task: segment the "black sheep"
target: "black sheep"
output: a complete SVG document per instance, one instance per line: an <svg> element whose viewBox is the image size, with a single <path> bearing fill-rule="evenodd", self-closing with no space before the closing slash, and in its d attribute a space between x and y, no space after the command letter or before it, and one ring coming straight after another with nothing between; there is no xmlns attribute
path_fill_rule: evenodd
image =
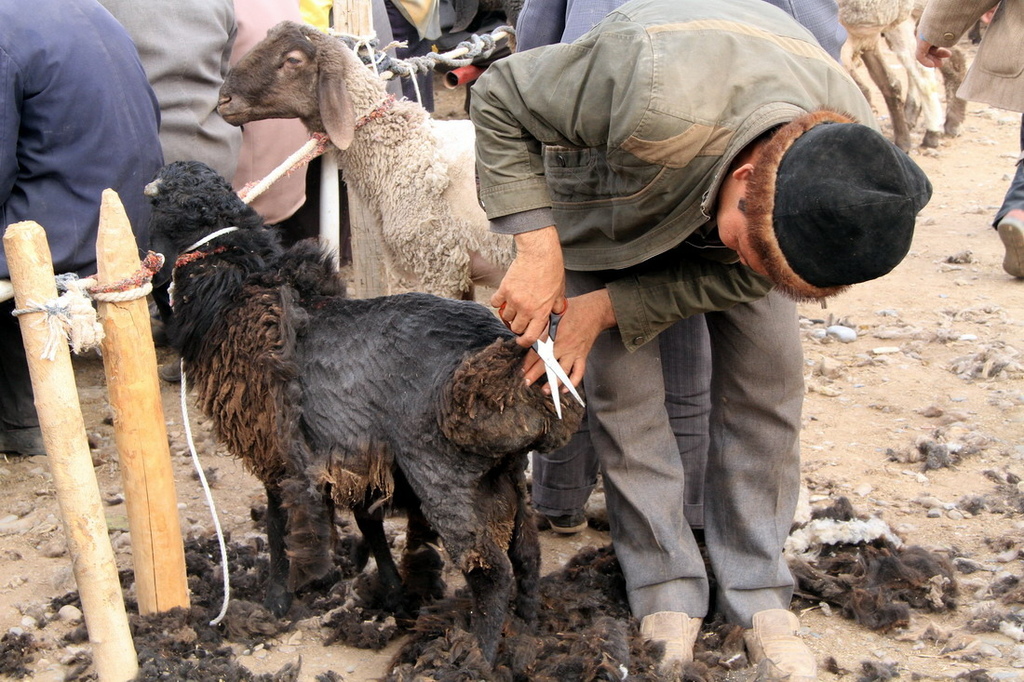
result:
<svg viewBox="0 0 1024 682"><path fill-rule="evenodd" d="M268 498L267 529L272 563L266 603L279 616L288 609L293 591L329 573L334 503L351 508L376 560L380 577L396 605L408 598L413 605L439 596L438 581L409 575L408 567L440 541L464 574L474 597L472 629L492 661L513 594L516 613L529 623L536 618L539 545L526 496L524 471L529 450L549 451L564 444L579 425L581 407L563 400L564 421L556 417L551 400L538 386L525 387L520 370L525 352L493 314L479 304L416 293L362 300L349 300L331 258L310 241L285 249L220 176L199 162L175 162L165 167L147 189L153 204L152 235L168 258L176 258L171 339L184 361L185 375L217 435L266 487ZM383 513L402 507L409 514L404 581L390 553L383 529ZM239 227L196 246L198 242L220 228Z"/></svg>

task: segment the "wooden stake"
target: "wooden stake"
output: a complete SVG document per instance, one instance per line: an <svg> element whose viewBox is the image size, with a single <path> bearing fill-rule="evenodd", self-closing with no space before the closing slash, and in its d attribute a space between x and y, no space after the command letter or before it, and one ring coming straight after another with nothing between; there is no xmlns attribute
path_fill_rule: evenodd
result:
<svg viewBox="0 0 1024 682"><path fill-rule="evenodd" d="M127 509L139 610L144 615L189 606L184 550L180 529L174 480L157 372L157 364L147 301L143 296L123 302L98 301L97 306L104 330L103 357ZM140 263L137 245L127 216L116 192L110 189L103 191L97 240L98 284L105 285L120 282L139 273Z"/></svg>
<svg viewBox="0 0 1024 682"><path fill-rule="evenodd" d="M348 200L351 230L351 240L353 275L349 283L349 294L357 299L383 295L390 293L388 274L386 267L379 221L368 211L355 193L349 188ZM372 3L362 0L338 0L333 5L334 29L348 34L360 36L373 36ZM326 220L338 220L336 208L331 212L330 205L337 206L337 164L332 155L328 153L322 162L321 207L321 234L323 234ZM337 235L339 229L336 222L328 227ZM325 241L328 245L338 243L336 237L333 242ZM333 188L327 187L328 183L333 183Z"/></svg>
<svg viewBox="0 0 1024 682"><path fill-rule="evenodd" d="M41 358L49 336L45 312L22 314L20 321L41 429L83 610L98 676L101 682L119 682L134 679L138 666L96 479L67 343L60 343L53 361ZM12 224L5 232L3 242L15 291L16 307L22 310L57 299L52 260L43 228L33 221Z"/></svg>

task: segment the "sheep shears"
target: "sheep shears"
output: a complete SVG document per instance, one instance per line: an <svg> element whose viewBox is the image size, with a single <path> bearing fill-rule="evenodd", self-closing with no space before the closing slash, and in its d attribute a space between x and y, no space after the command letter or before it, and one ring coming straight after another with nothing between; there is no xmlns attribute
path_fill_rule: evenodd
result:
<svg viewBox="0 0 1024 682"><path fill-rule="evenodd" d="M554 339L558 324L564 312L550 315L547 341L536 340L532 346L544 363L548 385L551 390L551 395L558 419L562 418L559 384L566 386L573 397L578 401L581 406L585 406L585 403L558 362L554 355Z"/></svg>

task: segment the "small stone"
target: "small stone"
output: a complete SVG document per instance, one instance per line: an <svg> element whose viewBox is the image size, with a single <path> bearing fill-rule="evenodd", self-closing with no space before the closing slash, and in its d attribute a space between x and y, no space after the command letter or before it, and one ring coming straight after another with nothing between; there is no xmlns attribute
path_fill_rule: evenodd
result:
<svg viewBox="0 0 1024 682"><path fill-rule="evenodd" d="M882 355L899 353L901 349L897 346L884 346L882 347L877 347L871 350L872 355Z"/></svg>
<svg viewBox="0 0 1024 682"><path fill-rule="evenodd" d="M0 535L7 534L20 534L30 530L39 518L34 513L20 518L14 515L8 515L0 520Z"/></svg>
<svg viewBox="0 0 1024 682"><path fill-rule="evenodd" d="M82 621L83 615L81 610L73 605L67 604L60 608L57 615L62 621L70 623L78 623Z"/></svg>
<svg viewBox="0 0 1024 682"><path fill-rule="evenodd" d="M841 325L833 325L826 328L826 334L831 337L843 343L849 343L855 341L857 338L857 333L854 329Z"/></svg>

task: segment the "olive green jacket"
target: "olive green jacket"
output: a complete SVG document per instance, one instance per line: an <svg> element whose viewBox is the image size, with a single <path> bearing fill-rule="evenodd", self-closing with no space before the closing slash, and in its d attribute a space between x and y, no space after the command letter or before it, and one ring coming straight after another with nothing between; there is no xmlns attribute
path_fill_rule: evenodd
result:
<svg viewBox="0 0 1024 682"><path fill-rule="evenodd" d="M713 220L718 189L733 157L760 134L813 109L829 107L875 127L872 111L855 83L800 25L782 11L760 0L635 0L620 7L575 43L535 48L493 63L472 89L471 116L476 126L480 201L499 231L522 231L556 224L568 270L604 271L624 343L634 349L680 318L761 298L771 283L736 262L736 254L720 245ZM502 221L519 213L535 223L502 230Z"/></svg>

